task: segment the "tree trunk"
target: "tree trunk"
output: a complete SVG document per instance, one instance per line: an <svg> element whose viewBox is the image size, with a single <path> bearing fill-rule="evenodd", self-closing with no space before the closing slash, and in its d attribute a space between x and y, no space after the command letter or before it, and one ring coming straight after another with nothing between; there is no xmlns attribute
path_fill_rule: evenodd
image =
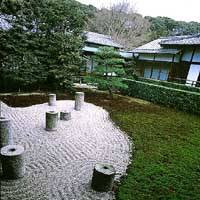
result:
<svg viewBox="0 0 200 200"><path fill-rule="evenodd" d="M109 94L111 101L113 98L113 93L111 88L109 86L108 88Z"/></svg>

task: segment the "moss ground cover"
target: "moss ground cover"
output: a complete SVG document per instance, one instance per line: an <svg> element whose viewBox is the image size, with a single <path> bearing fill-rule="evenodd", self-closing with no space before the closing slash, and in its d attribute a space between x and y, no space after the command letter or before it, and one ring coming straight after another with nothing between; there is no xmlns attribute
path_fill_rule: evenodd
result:
<svg viewBox="0 0 200 200"><path fill-rule="evenodd" d="M105 98L98 98L97 104L108 110L113 121L132 138L135 145L135 149L133 153L133 161L128 171L128 175L122 182L118 189L117 195L117 199L121 200L164 199L175 199L179 200L186 199L200 199L200 117L198 116L155 105L138 99L123 97L115 97L113 101L107 100ZM94 97L91 101L95 101Z"/></svg>
<svg viewBox="0 0 200 200"><path fill-rule="evenodd" d="M110 100L108 94L100 92L90 92L86 91L86 101L103 107L109 112L112 119L116 124L130 136L134 143L135 149L133 152L133 160L128 171L128 176L124 178L117 190L117 198L118 200L167 199L180 200L184 199L191 200L200 200L200 116L194 115L155 105L142 100L121 96L114 96L114 100ZM9 97L3 96L5 103L16 106L20 103L20 106L26 106L31 104L31 102L36 103L46 101L46 97L42 96L39 98L38 96L29 98L28 100L24 97L19 98ZM73 97L68 95L59 94L57 99L69 99Z"/></svg>

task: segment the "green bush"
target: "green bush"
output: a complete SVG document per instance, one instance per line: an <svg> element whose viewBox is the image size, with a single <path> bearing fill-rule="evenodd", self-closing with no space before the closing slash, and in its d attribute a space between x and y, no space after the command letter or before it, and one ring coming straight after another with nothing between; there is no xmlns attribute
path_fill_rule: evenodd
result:
<svg viewBox="0 0 200 200"><path fill-rule="evenodd" d="M128 79L124 79L124 82L128 85L129 89L125 93L131 96L136 97L156 103L158 103L167 106L173 107L179 110L181 110L197 114L200 114L200 93L181 90L162 86L144 82L133 80Z"/></svg>
<svg viewBox="0 0 200 200"><path fill-rule="evenodd" d="M108 90L109 94L110 94L110 98L113 98L113 92L117 91L123 88L127 88L126 83L125 85L122 81L126 73L124 67L125 61L114 48L110 47L100 47L93 57L97 65L91 74L84 79L89 83L97 84L99 90Z"/></svg>
<svg viewBox="0 0 200 200"><path fill-rule="evenodd" d="M142 81L144 82L151 83L155 85L161 85L163 86L177 89L184 90L192 92L199 92L200 94L200 88L196 87L186 86L188 85L181 84L170 82L157 80L151 79L147 79L142 77L138 77L136 80Z"/></svg>
<svg viewBox="0 0 200 200"><path fill-rule="evenodd" d="M84 45L85 38L83 34L85 22L87 19L87 7L76 1L72 0L13 0L1 1L1 8L0 6L1 17L10 28L1 27L0 30L0 90L12 91L21 90L27 90L31 91L32 89L49 88L52 90L59 89L71 88L71 77L79 74L79 67L82 63L82 59L81 50ZM51 76L53 79L49 80Z"/></svg>

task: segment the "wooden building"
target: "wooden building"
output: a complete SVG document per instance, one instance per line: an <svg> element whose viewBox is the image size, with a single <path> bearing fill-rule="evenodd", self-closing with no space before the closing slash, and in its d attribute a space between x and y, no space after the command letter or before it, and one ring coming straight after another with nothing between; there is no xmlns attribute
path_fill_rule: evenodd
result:
<svg viewBox="0 0 200 200"><path fill-rule="evenodd" d="M127 58L132 58L132 53L130 53L123 51L123 46L117 43L112 40L111 36L107 35L105 35L93 32L85 32L86 38L85 47L84 45L83 52L83 56L84 56L86 60L86 64L82 67L82 71L85 72L92 72L95 67L95 62L93 58L93 56L99 49L99 47L103 47L104 46L108 47L112 47L119 51L119 54L126 59Z"/></svg>
<svg viewBox="0 0 200 200"><path fill-rule="evenodd" d="M195 34L197 35L179 36L167 37L158 39L137 48L133 50L133 56L136 62L136 71L137 75L147 78L162 80L175 81L195 86L195 85L199 84L200 78L200 34Z"/></svg>

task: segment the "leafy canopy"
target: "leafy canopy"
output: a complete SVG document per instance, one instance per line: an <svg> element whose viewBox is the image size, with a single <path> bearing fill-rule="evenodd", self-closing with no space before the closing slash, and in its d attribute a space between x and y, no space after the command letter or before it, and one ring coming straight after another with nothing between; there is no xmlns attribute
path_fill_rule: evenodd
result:
<svg viewBox="0 0 200 200"><path fill-rule="evenodd" d="M24 88L47 86L53 89L65 87L70 85L71 76L78 73L79 66L82 61L80 51L83 45L83 39L82 34L85 22L87 18L87 9L81 4L73 0L1 0L0 17L3 25L0 29L0 41L1 45L0 52L0 80L1 88L8 89L18 89L18 87Z"/></svg>

